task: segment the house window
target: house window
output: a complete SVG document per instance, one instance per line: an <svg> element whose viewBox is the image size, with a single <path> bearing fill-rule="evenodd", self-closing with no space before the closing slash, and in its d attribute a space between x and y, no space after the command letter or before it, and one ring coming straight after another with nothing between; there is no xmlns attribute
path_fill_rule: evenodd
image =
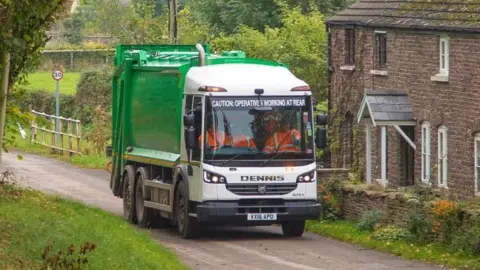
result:
<svg viewBox="0 0 480 270"><path fill-rule="evenodd" d="M386 32L376 32L375 35L376 50L377 60L377 65L378 69L385 68L387 64L387 36Z"/></svg>
<svg viewBox="0 0 480 270"><path fill-rule="evenodd" d="M422 150L422 165L421 167L422 171L421 178L422 182L427 183L429 182L430 178L431 171L430 170L430 158L431 154L430 145L431 141L430 134L431 130L430 129L430 123L426 122L422 124L421 140Z"/></svg>
<svg viewBox="0 0 480 270"><path fill-rule="evenodd" d="M476 195L480 196L480 133L477 133L475 137L474 148L475 153L474 154L474 159L475 173L474 171L475 179L475 191Z"/></svg>
<svg viewBox="0 0 480 270"><path fill-rule="evenodd" d="M353 29L345 29L345 65L354 65L355 63L355 48L356 44L355 35L355 30Z"/></svg>
<svg viewBox="0 0 480 270"><path fill-rule="evenodd" d="M449 71L449 39L446 37L441 37L440 40L440 46L439 50L440 60L440 74L444 75L448 75Z"/></svg>
<svg viewBox="0 0 480 270"><path fill-rule="evenodd" d="M438 185L441 187L446 187L447 185L447 177L448 161L447 152L448 154L447 137L447 129L445 126L441 126L438 130Z"/></svg>

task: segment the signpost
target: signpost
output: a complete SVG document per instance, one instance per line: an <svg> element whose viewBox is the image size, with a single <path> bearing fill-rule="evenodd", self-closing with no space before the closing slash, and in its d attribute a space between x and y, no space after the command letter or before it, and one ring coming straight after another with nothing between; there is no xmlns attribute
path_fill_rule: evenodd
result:
<svg viewBox="0 0 480 270"><path fill-rule="evenodd" d="M61 79L62 81L63 77L63 71L59 70L54 70L52 73L52 77L56 82L56 116L57 118L55 124L55 129L57 133L56 136L56 140L58 141L60 140L59 129L59 123L60 109L59 90L59 84Z"/></svg>

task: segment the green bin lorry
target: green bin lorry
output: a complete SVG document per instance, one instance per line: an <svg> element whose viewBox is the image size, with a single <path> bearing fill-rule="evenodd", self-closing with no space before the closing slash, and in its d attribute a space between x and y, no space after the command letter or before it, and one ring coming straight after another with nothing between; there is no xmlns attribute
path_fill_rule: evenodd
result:
<svg viewBox="0 0 480 270"><path fill-rule="evenodd" d="M204 226L230 225L235 226L255 226L281 224L284 236L297 237L303 234L306 220L319 218L321 207L317 201L315 147L324 148L326 144L326 115L314 115L312 94L308 84L294 76L287 67L279 63L246 57L243 51L225 51L218 55L211 53L209 45L198 44L194 45L117 45L114 72L112 79L112 145L107 147L107 156L111 157L111 176L110 187L114 195L123 199L124 214L129 222L145 227L155 224L162 226L176 226L182 238L198 237L199 229Z"/></svg>

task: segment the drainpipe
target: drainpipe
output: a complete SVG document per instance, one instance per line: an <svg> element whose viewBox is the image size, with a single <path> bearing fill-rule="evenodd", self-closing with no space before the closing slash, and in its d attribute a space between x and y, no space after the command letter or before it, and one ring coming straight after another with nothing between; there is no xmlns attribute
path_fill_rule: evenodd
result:
<svg viewBox="0 0 480 270"><path fill-rule="evenodd" d="M331 109L331 91L332 71L333 71L331 57L331 34L329 25L327 22L326 27L326 31L328 43L327 44L327 115L330 113ZM328 166L324 166L326 167L330 167L331 169L331 153L328 145L327 147L327 151L325 151L327 155L327 160L324 160L330 164L324 164ZM330 121L331 117L327 117L328 121Z"/></svg>
<svg viewBox="0 0 480 270"><path fill-rule="evenodd" d="M205 64L205 51L203 47L199 42L197 45L196 43L196 47L199 52L199 58L200 66L204 66Z"/></svg>
<svg viewBox="0 0 480 270"><path fill-rule="evenodd" d="M328 106L327 113L329 113L331 109L331 84L332 70L331 51L331 37L330 28L328 24L326 24L326 28L327 40L328 40L327 45L327 100Z"/></svg>

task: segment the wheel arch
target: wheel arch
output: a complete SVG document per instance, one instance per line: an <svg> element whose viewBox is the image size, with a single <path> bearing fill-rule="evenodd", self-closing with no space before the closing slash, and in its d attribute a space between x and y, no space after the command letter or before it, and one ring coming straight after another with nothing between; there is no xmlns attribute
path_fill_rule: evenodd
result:
<svg viewBox="0 0 480 270"><path fill-rule="evenodd" d="M184 182L185 184L188 196L190 196L189 183L187 171L187 169L185 165L180 164L175 167L174 172L173 181L174 187L172 197L173 195L173 199L172 206L173 206L172 211L173 209L172 214L176 216L176 196L179 182Z"/></svg>

